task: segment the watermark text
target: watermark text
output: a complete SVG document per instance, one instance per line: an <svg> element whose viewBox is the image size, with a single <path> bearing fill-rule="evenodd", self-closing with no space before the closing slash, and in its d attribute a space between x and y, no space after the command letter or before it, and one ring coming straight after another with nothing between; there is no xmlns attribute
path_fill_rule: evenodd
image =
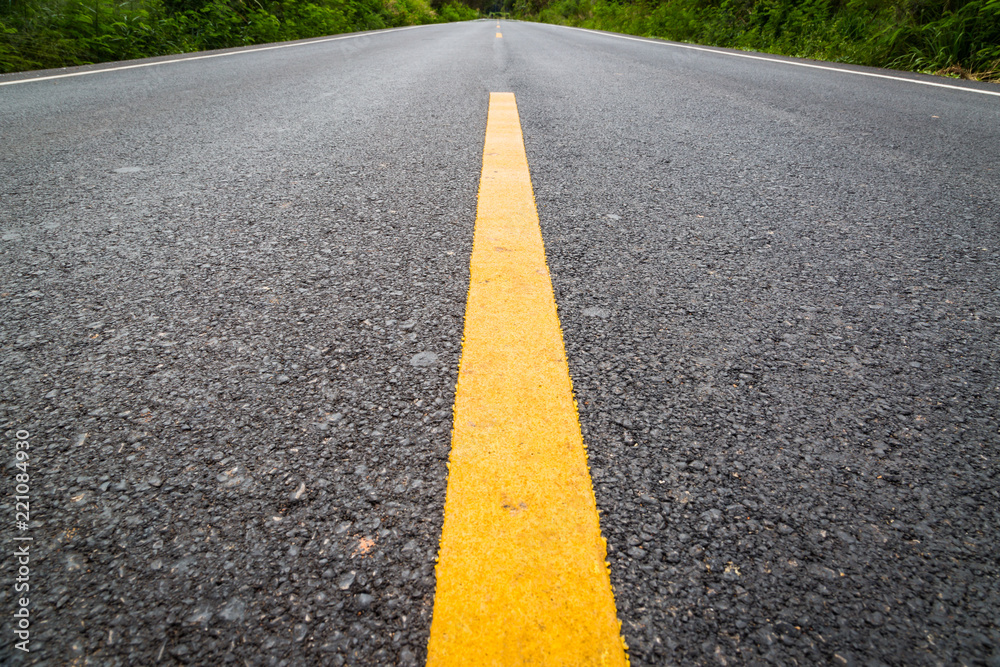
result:
<svg viewBox="0 0 1000 667"><path fill-rule="evenodd" d="M31 544L34 538L29 534L30 526L30 433L23 429L16 431L14 482L14 515L13 519L15 531L12 556L15 561L14 602L14 632L16 636L15 648L25 652L29 652L31 617L31 610L29 597L31 573Z"/></svg>

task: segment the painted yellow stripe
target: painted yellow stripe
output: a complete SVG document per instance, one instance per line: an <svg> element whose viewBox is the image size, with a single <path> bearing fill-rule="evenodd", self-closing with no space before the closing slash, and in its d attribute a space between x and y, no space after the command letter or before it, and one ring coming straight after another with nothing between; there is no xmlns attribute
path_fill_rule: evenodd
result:
<svg viewBox="0 0 1000 667"><path fill-rule="evenodd" d="M502 38L502 34L499 32L496 33L496 38Z"/></svg>
<svg viewBox="0 0 1000 667"><path fill-rule="evenodd" d="M432 666L474 665L615 666L628 665L606 564L606 544L601 532L537 215L514 94L491 93L476 221L462 355L458 379L443 531L437 568L437 584L427 662Z"/></svg>

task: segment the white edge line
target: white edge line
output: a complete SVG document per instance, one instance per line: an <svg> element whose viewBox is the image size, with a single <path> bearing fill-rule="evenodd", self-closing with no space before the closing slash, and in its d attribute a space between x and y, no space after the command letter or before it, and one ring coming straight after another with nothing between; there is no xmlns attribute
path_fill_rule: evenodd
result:
<svg viewBox="0 0 1000 667"><path fill-rule="evenodd" d="M845 69L789 60L784 60L742 53L720 50L698 46L649 38L633 37L610 32L569 26L559 26L555 24L545 24L611 37L665 46L706 52L715 54L803 67L898 81L975 93L1000 97L1000 92L983 90L979 89L889 75Z"/></svg>
<svg viewBox="0 0 1000 667"><path fill-rule="evenodd" d="M426 27L426 25L416 25L341 35L306 41L300 41L260 47L249 47L223 53L219 53L170 59L122 66L74 72L69 73L0 82L0 86L4 86L43 81L148 67L213 58L225 57L272 50L298 47L327 42L380 34L417 28Z"/></svg>

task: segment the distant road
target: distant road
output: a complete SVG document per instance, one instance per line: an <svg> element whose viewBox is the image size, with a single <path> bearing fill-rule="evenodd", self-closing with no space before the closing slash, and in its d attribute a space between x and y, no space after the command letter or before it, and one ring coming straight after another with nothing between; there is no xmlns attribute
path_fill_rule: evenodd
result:
<svg viewBox="0 0 1000 667"><path fill-rule="evenodd" d="M410 665L426 661L480 173L490 92L514 92L608 559L617 613L633 665L697 664L974 665L1000 662L1000 536L1000 98L994 85L720 50L537 24L486 20L0 78L0 405L4 434L6 548L30 536L30 654L16 650L17 560L4 558L0 661L5 664ZM15 525L15 433L30 432L30 526Z"/></svg>

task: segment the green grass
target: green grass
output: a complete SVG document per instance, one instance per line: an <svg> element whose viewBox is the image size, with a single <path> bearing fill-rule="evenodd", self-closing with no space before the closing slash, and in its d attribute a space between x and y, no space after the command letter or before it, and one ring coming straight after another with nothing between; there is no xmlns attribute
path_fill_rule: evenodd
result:
<svg viewBox="0 0 1000 667"><path fill-rule="evenodd" d="M298 39L346 32L478 18L478 12L455 0L434 8L425 0L124 0L0 0L0 72L60 67Z"/></svg>
<svg viewBox="0 0 1000 667"><path fill-rule="evenodd" d="M898 0L891 2L872 0L669 0L662 2L616 2L612 0L556 0L534 12L521 12L524 18L701 44L743 49L840 62L942 74L1000 82L1000 0L976 0L954 3L944 0Z"/></svg>

